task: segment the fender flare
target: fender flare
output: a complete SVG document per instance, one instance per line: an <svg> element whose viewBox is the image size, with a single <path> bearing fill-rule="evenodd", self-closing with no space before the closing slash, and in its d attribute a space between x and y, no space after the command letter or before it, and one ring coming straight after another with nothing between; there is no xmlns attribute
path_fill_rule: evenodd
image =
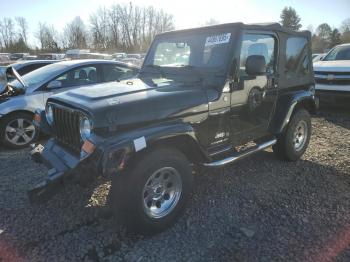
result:
<svg viewBox="0 0 350 262"><path fill-rule="evenodd" d="M155 145L157 145L166 140L168 142L174 139L181 137L188 139L192 142L196 149L204 158L208 158L208 156L200 145L194 130L191 125L184 123L175 123L169 124L160 125L142 128L106 139L103 143L102 149L101 169L103 174L111 174L121 172L126 166L129 159L137 154L137 153L142 152Z"/></svg>
<svg viewBox="0 0 350 262"><path fill-rule="evenodd" d="M312 114L316 113L318 107L317 103L315 99L314 92L309 90L309 91L296 92L282 95L276 107L275 112L272 118L270 123L269 130L272 134L276 134L277 135L282 133L288 124L290 120L292 115L296 108L302 107L309 111Z"/></svg>

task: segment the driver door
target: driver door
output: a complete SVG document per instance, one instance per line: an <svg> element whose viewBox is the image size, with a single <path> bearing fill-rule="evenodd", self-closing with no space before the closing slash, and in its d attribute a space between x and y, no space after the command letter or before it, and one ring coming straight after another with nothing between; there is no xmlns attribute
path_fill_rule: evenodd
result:
<svg viewBox="0 0 350 262"><path fill-rule="evenodd" d="M232 142L234 146L238 146L267 135L270 118L274 110L277 96L277 76L276 69L277 43L277 39L274 34L260 33L245 31L242 37L240 56L240 61L237 80L231 93L231 109L230 126ZM245 63L248 57L253 55L257 55L265 57L266 67L266 73L258 76L253 76L248 74L245 69Z"/></svg>

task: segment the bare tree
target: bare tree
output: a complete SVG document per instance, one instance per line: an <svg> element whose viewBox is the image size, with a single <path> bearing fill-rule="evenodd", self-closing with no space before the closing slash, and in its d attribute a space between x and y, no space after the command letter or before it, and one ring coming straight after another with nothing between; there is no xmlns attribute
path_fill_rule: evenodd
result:
<svg viewBox="0 0 350 262"><path fill-rule="evenodd" d="M71 48L86 48L87 46L88 35L86 29L85 25L82 19L78 16L69 23L67 24L65 28L64 33L67 37L68 43L68 47Z"/></svg>
<svg viewBox="0 0 350 262"><path fill-rule="evenodd" d="M109 42L109 17L107 9L104 7L100 7L97 11L90 16L90 33L92 37L92 43L95 49L105 50L108 48Z"/></svg>
<svg viewBox="0 0 350 262"><path fill-rule="evenodd" d="M58 49L57 39L58 33L54 27L53 25L48 25L44 23L39 22L38 30L36 34L36 36L40 43L41 47L42 50L53 51L57 51Z"/></svg>
<svg viewBox="0 0 350 262"><path fill-rule="evenodd" d="M15 42L15 29L13 20L10 18L5 17L1 22L0 20L0 33L2 40L3 44L7 50L10 46Z"/></svg>
<svg viewBox="0 0 350 262"><path fill-rule="evenodd" d="M27 39L28 33L28 25L26 19L23 17L16 17L15 19L19 28L19 34L20 36L24 41L26 45L28 43Z"/></svg>

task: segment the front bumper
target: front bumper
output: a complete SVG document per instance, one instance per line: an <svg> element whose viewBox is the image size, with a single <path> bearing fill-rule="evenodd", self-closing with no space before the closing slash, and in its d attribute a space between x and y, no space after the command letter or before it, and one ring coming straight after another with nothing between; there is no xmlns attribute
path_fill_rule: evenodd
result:
<svg viewBox="0 0 350 262"><path fill-rule="evenodd" d="M63 185L69 182L76 181L74 178L78 178L77 174L80 176L88 176L92 173L98 173L97 169L98 157L98 152L92 154L83 158L68 151L64 148L54 139L50 139L44 147L41 145L37 145L30 153L33 161L42 163L49 169L48 176L46 180L36 185L35 187L28 191L28 196L31 203L43 202L50 199L54 195L63 187Z"/></svg>
<svg viewBox="0 0 350 262"><path fill-rule="evenodd" d="M318 89L315 94L318 99L319 97L320 103L320 105L325 105L344 106L349 106L350 104L350 91L340 91L326 90Z"/></svg>

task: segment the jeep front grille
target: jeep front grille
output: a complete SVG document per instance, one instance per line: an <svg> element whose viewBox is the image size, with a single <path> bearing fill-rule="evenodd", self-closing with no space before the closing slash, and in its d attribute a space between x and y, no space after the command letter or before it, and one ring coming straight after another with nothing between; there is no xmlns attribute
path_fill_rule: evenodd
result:
<svg viewBox="0 0 350 262"><path fill-rule="evenodd" d="M53 105L53 110L54 128L56 133L56 137L59 141L75 151L80 152L82 144L80 135L79 118L79 112L66 108L59 106Z"/></svg>

